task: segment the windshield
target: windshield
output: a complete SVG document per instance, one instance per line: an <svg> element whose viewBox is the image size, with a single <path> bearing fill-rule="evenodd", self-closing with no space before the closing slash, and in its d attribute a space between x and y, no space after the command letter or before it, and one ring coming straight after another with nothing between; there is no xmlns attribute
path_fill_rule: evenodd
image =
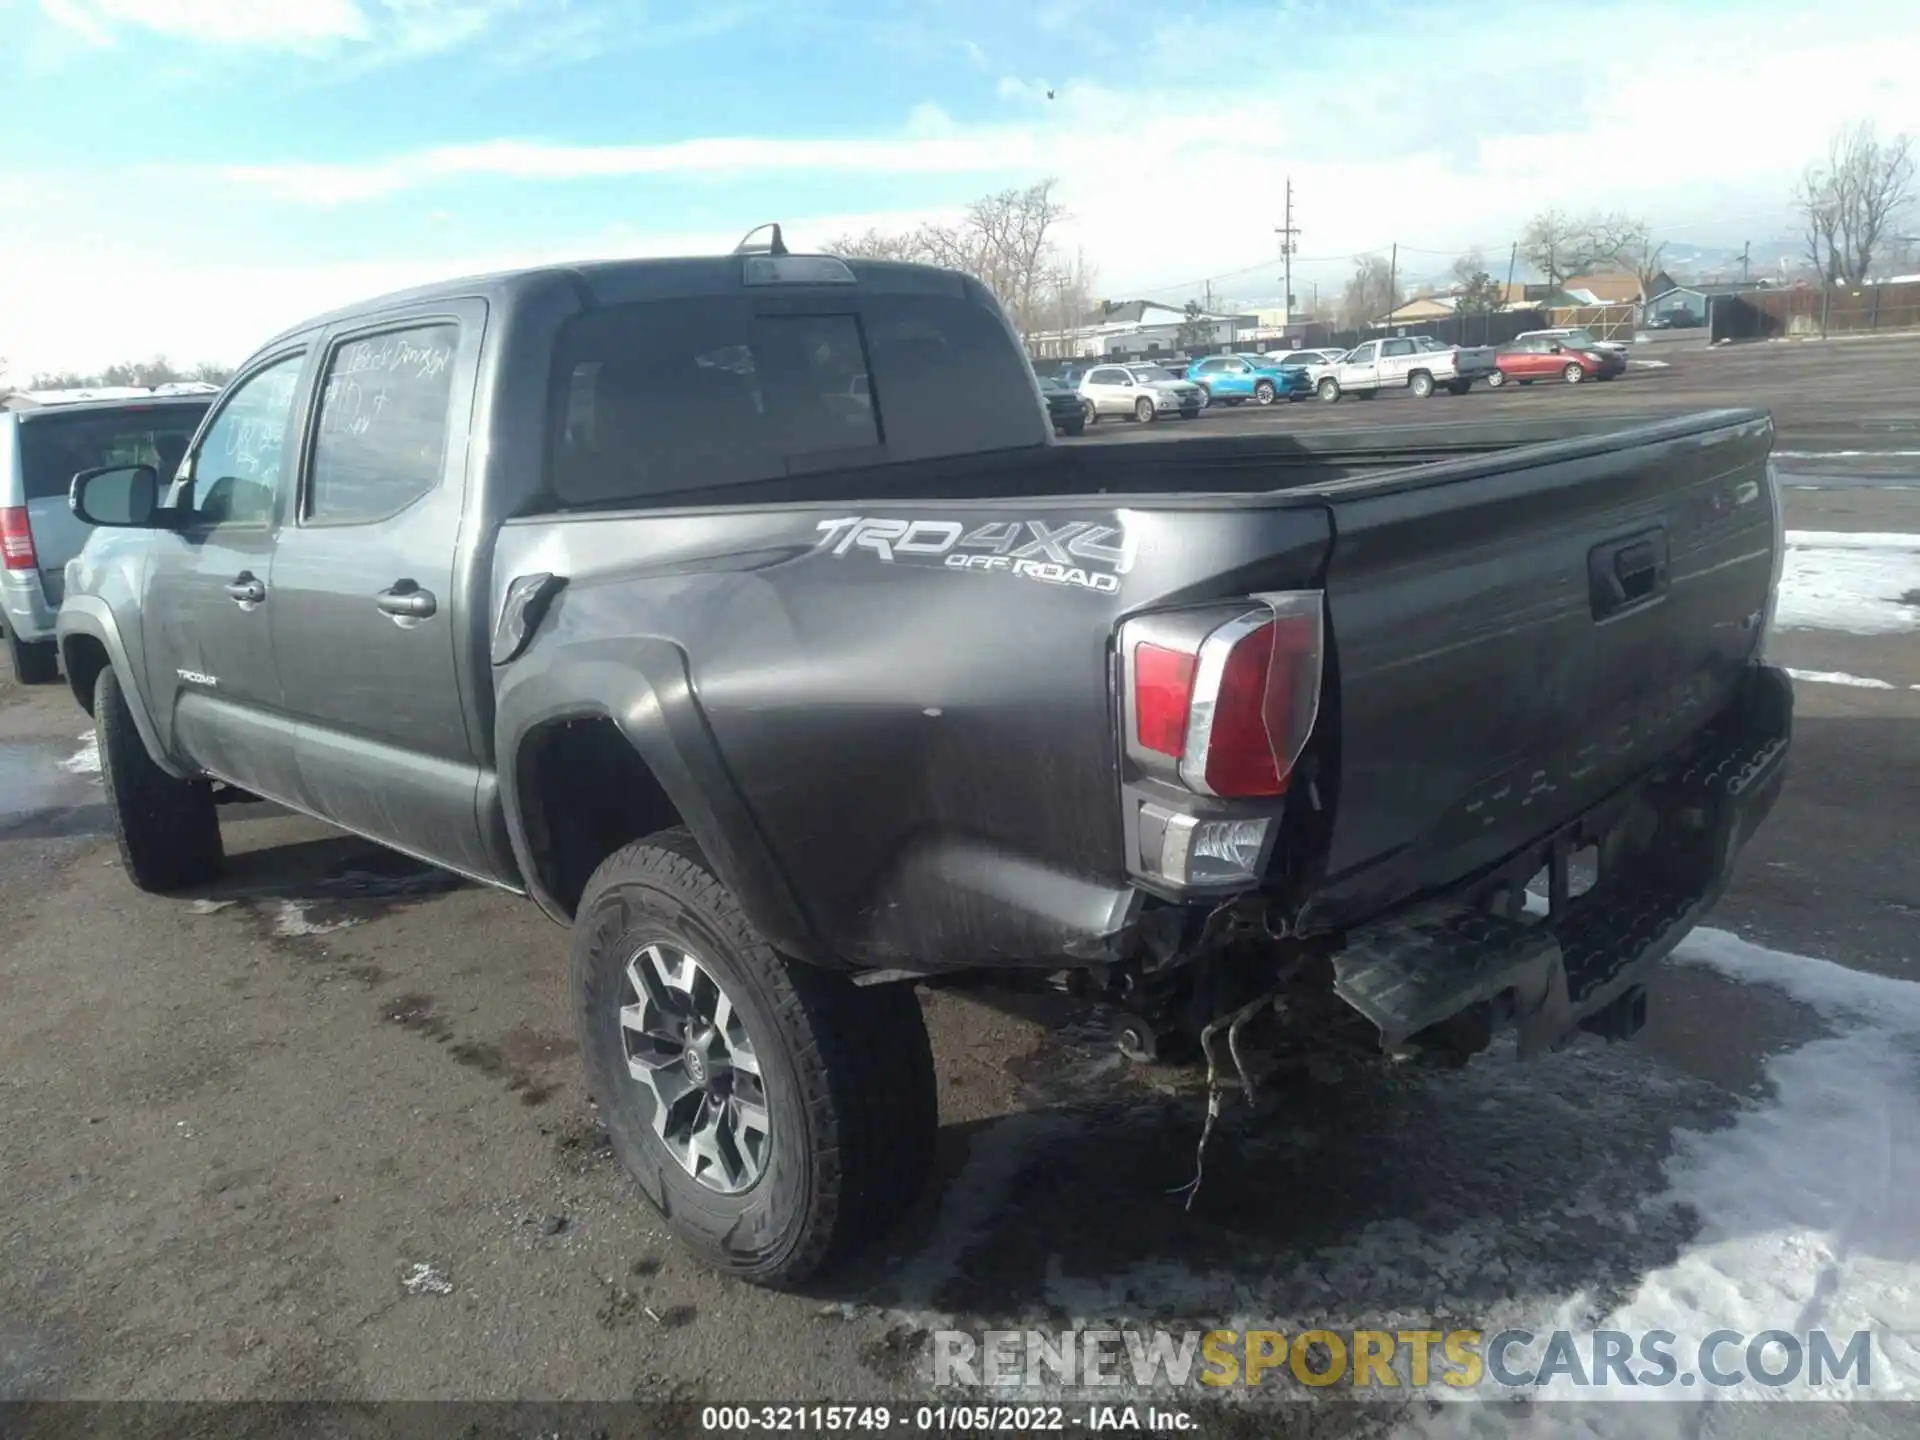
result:
<svg viewBox="0 0 1920 1440"><path fill-rule="evenodd" d="M145 464L154 467L163 485L170 480L208 406L204 403L130 407L65 414L46 414L23 417L19 426L19 446L27 500L66 496L74 473L102 466Z"/></svg>
<svg viewBox="0 0 1920 1440"><path fill-rule="evenodd" d="M1128 366L1130 372L1136 380L1149 383L1174 381L1178 378L1164 368L1152 365Z"/></svg>
<svg viewBox="0 0 1920 1440"><path fill-rule="evenodd" d="M1577 328L1564 331L1558 337L1563 345L1584 348L1590 348L1599 343L1590 331L1584 328Z"/></svg>

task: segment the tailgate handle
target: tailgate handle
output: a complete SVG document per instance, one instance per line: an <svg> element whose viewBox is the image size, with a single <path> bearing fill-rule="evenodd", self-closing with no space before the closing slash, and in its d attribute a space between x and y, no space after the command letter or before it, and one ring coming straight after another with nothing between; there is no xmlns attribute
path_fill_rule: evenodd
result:
<svg viewBox="0 0 1920 1440"><path fill-rule="evenodd" d="M1589 558L1590 592L1593 618L1598 621L1656 599L1668 588L1668 548L1665 528L1659 528L1595 547Z"/></svg>

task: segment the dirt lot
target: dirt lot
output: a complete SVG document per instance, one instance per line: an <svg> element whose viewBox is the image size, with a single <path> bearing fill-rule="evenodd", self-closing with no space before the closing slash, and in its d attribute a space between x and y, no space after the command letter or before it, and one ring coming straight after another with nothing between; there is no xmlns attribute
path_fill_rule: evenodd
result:
<svg viewBox="0 0 1920 1440"><path fill-rule="evenodd" d="M119 874L79 712L62 689L24 691L0 681L0 1398L851 1399L924 1395L928 1330L1019 1322L1051 1325L1527 1323L1602 1315L1651 1291L1678 1293L1755 1236L1800 1224L1799 1213L1705 1211L1677 1179L1714 1135L1741 1135L1793 1099L1782 1064L1837 1033L1833 1012L1707 963L1674 964L1658 978L1650 1028L1628 1047L1590 1043L1530 1065L1490 1055L1455 1077L1360 1069L1272 1097L1259 1126L1231 1122L1191 1214L1169 1192L1189 1179L1201 1112L1186 1080L1125 1065L1103 1039L1101 1016L1064 1002L927 992L942 1089L941 1183L864 1268L809 1296L775 1295L714 1278L680 1256L612 1160L579 1077L564 1005L564 934L529 907L260 806L228 814L229 878L196 898L136 894ZM1714 923L1772 948L1909 983L1919 977L1920 634L1799 629L1775 641L1783 664L1879 682L1803 685L1792 784ZM1913 341L1681 352L1610 387L1548 387L1423 402L1441 411L1770 404L1788 450L1920 449ZM1913 1265L1914 1123L1892 1114L1849 1176L1854 1264ZM1789 525L1811 531L1920 532L1920 490L1810 479L1790 496ZM1726 1275L1784 1317L1847 1288L1769 1263ZM1198 426L1381 424L1412 400L1205 416ZM1326 1408L1312 1428L1327 1435L1429 1423L1421 1405Z"/></svg>

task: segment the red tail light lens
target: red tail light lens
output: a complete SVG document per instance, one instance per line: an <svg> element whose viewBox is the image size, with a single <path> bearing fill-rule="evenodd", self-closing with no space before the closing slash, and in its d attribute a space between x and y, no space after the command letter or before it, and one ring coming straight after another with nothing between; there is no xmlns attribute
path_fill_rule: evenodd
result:
<svg viewBox="0 0 1920 1440"><path fill-rule="evenodd" d="M38 564L29 522L28 512L25 507L0 507L0 555L4 555L4 567L9 570L35 570Z"/></svg>
<svg viewBox="0 0 1920 1440"><path fill-rule="evenodd" d="M1134 648L1133 663L1136 738L1141 747L1178 760L1183 755L1188 726L1195 655L1156 644L1140 643Z"/></svg>
<svg viewBox="0 0 1920 1440"><path fill-rule="evenodd" d="M1143 766L1198 792L1234 799L1285 795L1293 767L1305 746L1316 715L1322 675L1322 599L1317 591L1257 596L1257 606L1223 622L1218 618L1183 625L1182 617L1152 616L1129 624L1152 628L1155 639L1133 641L1130 652L1132 751ZM1169 757L1176 765L1166 766L1155 757Z"/></svg>

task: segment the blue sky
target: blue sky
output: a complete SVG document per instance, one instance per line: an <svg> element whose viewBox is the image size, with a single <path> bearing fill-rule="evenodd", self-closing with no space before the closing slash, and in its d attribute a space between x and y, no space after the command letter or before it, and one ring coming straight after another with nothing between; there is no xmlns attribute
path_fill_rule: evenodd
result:
<svg viewBox="0 0 1920 1440"><path fill-rule="evenodd" d="M1184 280L1220 275L1216 291L1266 293L1285 178L1294 184L1305 256L1295 283L1338 285L1356 252L1399 241L1412 266L1441 270L1465 246L1502 254L1527 214L1547 203L1638 212L1675 240L1718 244L1781 234L1793 178L1836 125L1857 118L1920 131L1920 21L1889 0L1849 3L1844 32L1805 4L1400 0L1198 0L1122 6L1088 0L800 0L1 0L0 117L11 143L0 161L0 349L16 373L150 354L235 360L270 329L330 304L435 275L561 258L723 249L754 223L779 218L797 241L950 213L987 190L1056 175L1075 220L1063 238L1085 250L1107 294L1178 293Z"/></svg>

